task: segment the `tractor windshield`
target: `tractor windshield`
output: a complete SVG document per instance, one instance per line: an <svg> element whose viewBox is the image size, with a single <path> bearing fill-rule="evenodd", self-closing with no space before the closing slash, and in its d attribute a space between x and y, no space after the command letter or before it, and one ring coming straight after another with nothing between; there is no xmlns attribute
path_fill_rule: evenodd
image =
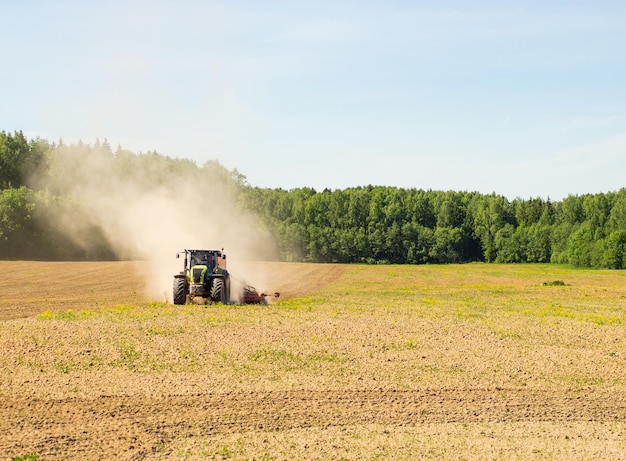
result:
<svg viewBox="0 0 626 461"><path fill-rule="evenodd" d="M206 266L209 272L212 272L215 267L216 263L216 258L214 254L210 252L197 251L192 253L191 258L191 267L195 266L200 265Z"/></svg>

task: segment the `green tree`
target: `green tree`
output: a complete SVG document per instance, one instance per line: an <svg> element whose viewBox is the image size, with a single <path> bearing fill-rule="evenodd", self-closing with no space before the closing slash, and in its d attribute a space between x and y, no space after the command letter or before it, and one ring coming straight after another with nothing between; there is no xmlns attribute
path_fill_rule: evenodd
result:
<svg viewBox="0 0 626 461"><path fill-rule="evenodd" d="M531 225L528 229L527 239L525 240L526 254L526 262L537 262L539 263L550 262L551 256L551 226L542 224L539 221L538 223Z"/></svg>
<svg viewBox="0 0 626 461"><path fill-rule="evenodd" d="M606 226L606 229L609 233L613 231L626 229L626 189L622 187L615 195L613 199L611 208Z"/></svg>
<svg viewBox="0 0 626 461"><path fill-rule="evenodd" d="M459 228L465 223L466 212L463 200L463 193L450 191L443 193L436 193L434 197L436 218L436 226L439 228Z"/></svg>
<svg viewBox="0 0 626 461"><path fill-rule="evenodd" d="M0 190L0 258L11 258L23 256L32 256L36 239L32 216L34 207L32 191L24 186L16 189L12 188Z"/></svg>
<svg viewBox="0 0 626 461"><path fill-rule="evenodd" d="M592 226L589 222L585 222L570 237L568 252L568 261L573 265L579 267L591 267L593 259L594 242Z"/></svg>
<svg viewBox="0 0 626 461"><path fill-rule="evenodd" d="M509 204L505 197L498 196L494 193L489 196L477 196L472 203L472 212L474 227L474 232L479 239L481 243L486 261L491 262L495 261L497 257L497 248L495 242L495 237L497 233L504 225L513 221L509 208Z"/></svg>
<svg viewBox="0 0 626 461"><path fill-rule="evenodd" d="M411 221L421 226L433 229L436 227L437 218L433 203L433 193L420 190L411 189L405 192L407 196L405 201L406 205L407 215Z"/></svg>
<svg viewBox="0 0 626 461"><path fill-rule="evenodd" d="M348 201L346 213L349 227L355 229L360 229L364 230L367 226L367 222L369 214L370 202L370 195L368 190L364 188L358 187L358 188L347 189Z"/></svg>
<svg viewBox="0 0 626 461"><path fill-rule="evenodd" d="M412 222L406 224L403 230L408 242L407 249L407 254L406 261L410 264L424 264L430 262L430 251L435 241L434 232L431 228Z"/></svg>
<svg viewBox="0 0 626 461"><path fill-rule="evenodd" d="M45 140L39 139L29 142L21 131L17 131L12 135L1 130L0 135L0 189L17 188L27 185L32 176L46 173L46 153L50 146Z"/></svg>
<svg viewBox="0 0 626 461"><path fill-rule="evenodd" d="M626 269L626 230L620 229L612 232L604 241L603 266L612 269Z"/></svg>
<svg viewBox="0 0 626 461"><path fill-rule="evenodd" d="M578 224L574 224L567 222L562 222L559 224L554 224L551 228L550 243L551 251L550 262L558 264L569 264L569 254L570 236L581 226Z"/></svg>
<svg viewBox="0 0 626 461"><path fill-rule="evenodd" d="M583 199L575 195L570 195L562 200L555 208L555 220L556 224L564 223L575 224L581 224L584 220Z"/></svg>
<svg viewBox="0 0 626 461"><path fill-rule="evenodd" d="M463 238L462 232L460 228L437 227L434 233L434 241L430 247L429 256L431 262L436 263L455 263L462 262L461 249Z"/></svg>
<svg viewBox="0 0 626 461"><path fill-rule="evenodd" d="M588 195L584 196L583 201L583 206L586 222L590 223L590 228L593 233L594 240L599 240L605 236L604 228L610 214L610 204L606 195L601 193L602 194Z"/></svg>
<svg viewBox="0 0 626 461"><path fill-rule="evenodd" d="M496 263L518 263L524 261L524 244L526 237L525 228L521 227L516 229L513 225L508 223L496 232L494 243L497 251Z"/></svg>

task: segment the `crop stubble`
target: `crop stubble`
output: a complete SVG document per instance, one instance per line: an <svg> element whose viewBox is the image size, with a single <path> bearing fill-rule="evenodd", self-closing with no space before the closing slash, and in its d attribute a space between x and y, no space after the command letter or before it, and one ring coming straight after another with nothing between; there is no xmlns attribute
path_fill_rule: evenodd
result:
<svg viewBox="0 0 626 461"><path fill-rule="evenodd" d="M626 387L624 343L624 276L621 272L576 271L550 266L468 266L390 267L257 263L284 297L276 306L195 306L178 308L141 300L141 280L133 269L137 263L44 263L4 262L1 305L0 409L2 413L0 451L7 459L32 453L43 459L174 459L342 459L488 459L624 459L626 455ZM541 287L541 281L567 277L569 287Z"/></svg>

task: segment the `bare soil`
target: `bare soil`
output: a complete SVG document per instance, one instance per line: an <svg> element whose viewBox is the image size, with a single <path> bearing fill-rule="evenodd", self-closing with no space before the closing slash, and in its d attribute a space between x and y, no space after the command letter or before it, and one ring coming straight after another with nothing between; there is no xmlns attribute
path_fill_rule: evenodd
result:
<svg viewBox="0 0 626 461"><path fill-rule="evenodd" d="M95 309L116 304L134 304L148 301L143 294L145 283L144 276L147 272L146 263L130 261L106 262L53 262L31 261L0 261L0 273L4 274L0 280L0 321L36 315L47 310L62 312L66 310ZM256 287L260 290L270 289L271 293L278 291L284 300L296 296L302 296L320 289L338 278L345 270L347 266L294 263L286 264L267 262L248 262L246 269L251 272L263 273L267 287Z"/></svg>
<svg viewBox="0 0 626 461"><path fill-rule="evenodd" d="M561 389L550 386L486 386L481 382L448 385L444 382L394 389L383 376L377 388L373 377L359 371L348 378L337 376L335 386L319 387L314 381L258 386L248 384L212 387L196 373L161 373L137 370L105 370L108 376L88 371L54 373L28 364L29 350L35 355L37 347L24 345L37 340L32 317L46 310L58 312L148 302L142 295L142 281L133 262L76 263L0 262L3 278L0 282L0 329L5 335L0 363L10 369L0 391L0 460L27 459L51 460L72 459L442 459L626 459L626 400L622 380L625 365L623 356L614 356L613 384L595 386L586 384ZM258 263L270 275L269 284L287 299L321 291L348 270L344 265ZM387 371L413 365L401 351L383 360L393 361ZM63 344L49 345L49 353L61 354ZM79 336L61 336L77 343L95 332ZM96 383L100 380L110 380L109 393ZM93 378L92 386L83 384Z"/></svg>
<svg viewBox="0 0 626 461"><path fill-rule="evenodd" d="M233 434L255 435L306 429L322 431L336 427L357 427L376 425L392 428L412 428L419 437L419 427L436 424L457 424L496 423L550 422L557 425L578 422L601 424L626 421L626 396L615 401L615 395L592 392L569 394L512 389L495 391L490 389L414 391L371 390L320 391L208 394L185 396L168 396L159 398L104 396L91 399L73 398L54 400L0 398L0 403L8 430L0 443L0 450L7 453L39 453L42 459L136 459L176 457L175 452L163 453L161 449L176 440L214 439ZM624 432L614 436L623 443ZM359 454L352 459L369 459L363 454ZM555 435L565 438L569 435L555 431ZM298 457L308 458L305 449ZM618 460L625 455L614 452Z"/></svg>
<svg viewBox="0 0 626 461"><path fill-rule="evenodd" d="M70 309L89 309L116 303L131 303L143 301L143 282L135 269L139 263L131 262L53 262L31 261L0 261L0 270L3 275L0 281L0 320L5 320L33 316L46 310L59 311Z"/></svg>

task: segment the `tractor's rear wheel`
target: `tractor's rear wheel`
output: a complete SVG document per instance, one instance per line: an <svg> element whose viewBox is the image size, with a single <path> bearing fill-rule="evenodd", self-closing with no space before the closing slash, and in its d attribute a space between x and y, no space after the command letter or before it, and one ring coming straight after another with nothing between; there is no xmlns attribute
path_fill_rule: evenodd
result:
<svg viewBox="0 0 626 461"><path fill-rule="evenodd" d="M174 278L173 287L173 303L176 305L184 305L186 302L185 279L181 277L176 277L178 278Z"/></svg>
<svg viewBox="0 0 626 461"><path fill-rule="evenodd" d="M227 301L225 292L224 279L220 277L215 277L211 280L210 291L210 297L213 302L219 302L226 303Z"/></svg>

